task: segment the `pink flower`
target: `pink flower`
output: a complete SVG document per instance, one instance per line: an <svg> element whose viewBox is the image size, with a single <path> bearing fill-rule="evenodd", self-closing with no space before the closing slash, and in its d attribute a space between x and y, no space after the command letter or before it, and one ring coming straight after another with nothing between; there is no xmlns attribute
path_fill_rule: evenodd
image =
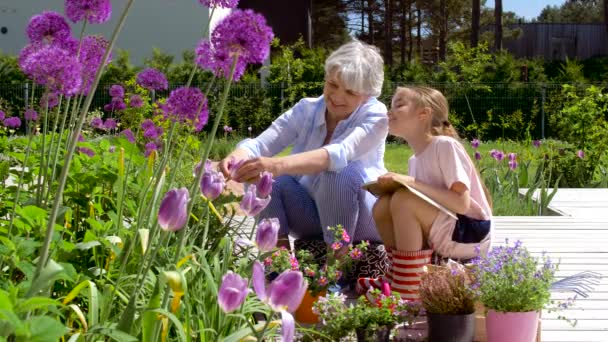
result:
<svg viewBox="0 0 608 342"><path fill-rule="evenodd" d="M347 232L345 231L347 230L343 230L342 233L342 239L345 243L349 243L351 240L351 239Z"/></svg>
<svg viewBox="0 0 608 342"><path fill-rule="evenodd" d="M578 150L576 154L577 154L577 158L578 157L581 159L583 159L585 155L584 151L582 150Z"/></svg>
<svg viewBox="0 0 608 342"><path fill-rule="evenodd" d="M318 279L318 283L320 286L324 286L328 284L328 280L327 278L322 276Z"/></svg>
<svg viewBox="0 0 608 342"><path fill-rule="evenodd" d="M352 259L356 260L360 259L363 255L360 249L358 248L353 248L350 252L349 254Z"/></svg>
<svg viewBox="0 0 608 342"><path fill-rule="evenodd" d="M334 250L338 250L343 247L343 244L340 242L334 242L333 244L332 242L331 248Z"/></svg>

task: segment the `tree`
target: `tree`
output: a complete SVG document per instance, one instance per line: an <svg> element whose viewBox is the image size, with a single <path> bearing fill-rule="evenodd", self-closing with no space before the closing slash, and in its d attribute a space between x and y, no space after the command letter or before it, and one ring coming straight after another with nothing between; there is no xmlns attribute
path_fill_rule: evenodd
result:
<svg viewBox="0 0 608 342"><path fill-rule="evenodd" d="M329 49L333 49L344 43L348 38L348 32L345 17L346 12L344 4L341 0L314 0L312 3L312 15L313 45L317 47L324 47Z"/></svg>
<svg viewBox="0 0 608 342"><path fill-rule="evenodd" d="M603 3L603 4L604 22L607 33L608 33L608 0L604 0Z"/></svg>
<svg viewBox="0 0 608 342"><path fill-rule="evenodd" d="M494 48L498 51L502 49L502 40L503 34L502 29L503 31L502 22L502 17L503 13L502 8L502 0L495 0L495 7L494 11L495 21L495 35Z"/></svg>
<svg viewBox="0 0 608 342"><path fill-rule="evenodd" d="M479 41L480 19L481 5L480 0L472 0L471 31L471 47L477 47Z"/></svg>
<svg viewBox="0 0 608 342"><path fill-rule="evenodd" d="M443 62L445 59L447 50L448 18L448 12L446 0L440 0L440 15L439 38L439 59Z"/></svg>
<svg viewBox="0 0 608 342"><path fill-rule="evenodd" d="M570 0L559 6L546 6L541 12L535 21L549 23L601 23L603 20L602 16L603 10L601 0Z"/></svg>

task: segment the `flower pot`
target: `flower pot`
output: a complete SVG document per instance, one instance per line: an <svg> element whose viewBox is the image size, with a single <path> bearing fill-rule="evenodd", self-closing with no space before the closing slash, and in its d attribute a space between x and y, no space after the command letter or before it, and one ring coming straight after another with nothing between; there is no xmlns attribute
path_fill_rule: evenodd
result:
<svg viewBox="0 0 608 342"><path fill-rule="evenodd" d="M299 307L295 312L295 319L300 323L315 324L319 322L318 316L312 310L313 304L317 301L320 296L325 296L326 292L327 291L323 290L315 296L312 295L310 291L306 291L306 292Z"/></svg>
<svg viewBox="0 0 608 342"><path fill-rule="evenodd" d="M493 310L489 310L486 319L486 326L488 342L508 342L512 341L525 342L534 342L536 338L540 313L536 311L524 312L498 312Z"/></svg>
<svg viewBox="0 0 608 342"><path fill-rule="evenodd" d="M360 328L355 330L357 339L357 342L390 342L390 334L394 326L383 326L378 328L375 332L368 328Z"/></svg>
<svg viewBox="0 0 608 342"><path fill-rule="evenodd" d="M428 342L469 342L473 341L475 330L475 313L458 315L437 314L431 313L427 313L428 338Z"/></svg>

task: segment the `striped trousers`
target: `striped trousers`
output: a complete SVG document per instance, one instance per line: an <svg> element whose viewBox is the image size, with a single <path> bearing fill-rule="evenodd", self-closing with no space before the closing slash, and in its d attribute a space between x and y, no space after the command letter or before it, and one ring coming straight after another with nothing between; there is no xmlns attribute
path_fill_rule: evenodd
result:
<svg viewBox="0 0 608 342"><path fill-rule="evenodd" d="M377 232L371 211L376 199L373 195L361 188L364 182L363 171L357 162L353 162L339 172L324 171L315 180L314 190L311 194L292 176L286 175L275 178L271 195L271 202L260 214L260 218L268 218L277 217L281 225L279 235L289 235L297 239L316 240L322 239L327 243L333 242L333 237L326 227L342 225L354 241L368 240L373 243L382 241Z"/></svg>

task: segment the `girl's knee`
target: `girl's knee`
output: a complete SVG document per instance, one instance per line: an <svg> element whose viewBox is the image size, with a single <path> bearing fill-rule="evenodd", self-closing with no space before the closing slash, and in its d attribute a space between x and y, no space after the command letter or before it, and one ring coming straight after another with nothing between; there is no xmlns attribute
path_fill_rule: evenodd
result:
<svg viewBox="0 0 608 342"><path fill-rule="evenodd" d="M386 218L391 214L390 211L391 196L389 195L384 195L386 196L382 196L377 200L372 209L372 213L374 220L378 221Z"/></svg>
<svg viewBox="0 0 608 342"><path fill-rule="evenodd" d="M411 207L411 203L414 199L414 195L406 189L400 189L395 191L392 196L390 200L390 211L408 211Z"/></svg>

